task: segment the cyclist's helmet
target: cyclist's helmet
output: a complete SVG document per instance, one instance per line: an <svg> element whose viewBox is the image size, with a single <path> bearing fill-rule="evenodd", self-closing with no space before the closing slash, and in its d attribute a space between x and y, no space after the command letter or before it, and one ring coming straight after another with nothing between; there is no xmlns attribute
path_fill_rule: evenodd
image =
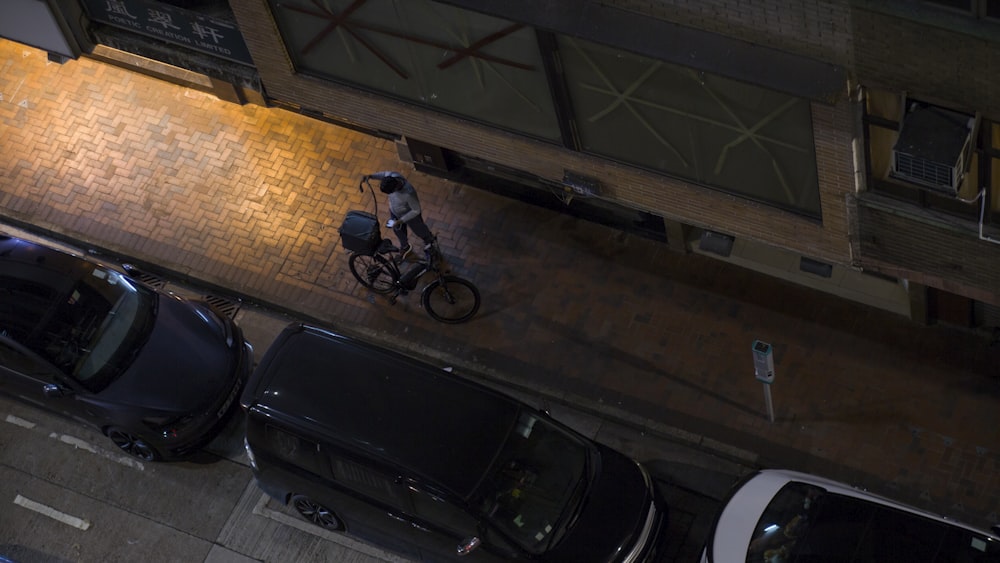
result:
<svg viewBox="0 0 1000 563"><path fill-rule="evenodd" d="M387 194L394 192L403 187L403 182L401 178L397 176L387 176L380 181L380 191Z"/></svg>

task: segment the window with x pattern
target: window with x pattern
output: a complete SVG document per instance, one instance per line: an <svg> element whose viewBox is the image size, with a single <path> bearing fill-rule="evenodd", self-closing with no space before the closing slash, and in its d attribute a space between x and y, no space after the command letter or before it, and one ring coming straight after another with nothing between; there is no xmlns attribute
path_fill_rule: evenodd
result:
<svg viewBox="0 0 1000 563"><path fill-rule="evenodd" d="M582 150L674 175L706 186L737 193L819 218L820 205L810 105L807 100L566 36L560 36L559 47Z"/></svg>
<svg viewBox="0 0 1000 563"><path fill-rule="evenodd" d="M346 83L379 92L438 110L460 115L547 140L559 140L559 129L534 29L528 26L424 0L269 0L284 41L299 72Z"/></svg>

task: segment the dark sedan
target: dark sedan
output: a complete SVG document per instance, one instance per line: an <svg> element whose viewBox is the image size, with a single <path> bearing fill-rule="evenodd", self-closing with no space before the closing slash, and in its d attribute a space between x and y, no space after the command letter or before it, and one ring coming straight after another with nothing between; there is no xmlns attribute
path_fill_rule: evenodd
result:
<svg viewBox="0 0 1000 563"><path fill-rule="evenodd" d="M0 235L0 391L88 424L105 433L122 451L147 461L182 458L203 447L222 429L244 386L252 364L252 352L235 322L203 302L184 299L147 285L117 271L84 258L16 238Z"/></svg>

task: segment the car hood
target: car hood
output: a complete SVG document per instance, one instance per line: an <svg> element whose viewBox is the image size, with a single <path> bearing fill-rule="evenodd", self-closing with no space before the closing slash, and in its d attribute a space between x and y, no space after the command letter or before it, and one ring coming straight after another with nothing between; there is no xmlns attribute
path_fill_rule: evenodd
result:
<svg viewBox="0 0 1000 563"><path fill-rule="evenodd" d="M598 443L600 462L598 471L577 521L556 546L545 556L545 560L554 562L615 561L631 548L645 520L652 497L641 471L636 463L622 454Z"/></svg>
<svg viewBox="0 0 1000 563"><path fill-rule="evenodd" d="M144 409L180 414L207 408L234 379L233 367L234 355L226 344L223 332L216 324L202 316L213 314L205 306L160 294L158 312L149 337L131 365L122 375L100 394L102 399L120 404L127 404Z"/></svg>

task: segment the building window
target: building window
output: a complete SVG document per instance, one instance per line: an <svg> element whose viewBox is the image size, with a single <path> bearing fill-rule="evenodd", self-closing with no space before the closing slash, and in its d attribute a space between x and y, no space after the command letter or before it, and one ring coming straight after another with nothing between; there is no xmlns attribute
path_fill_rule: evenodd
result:
<svg viewBox="0 0 1000 563"><path fill-rule="evenodd" d="M528 26L424 0L397 2L390 0L329 0L321 3L308 0L268 0L277 23L297 71L375 91L435 110L448 112L546 140L559 141L560 132L535 32Z"/></svg>
<svg viewBox="0 0 1000 563"><path fill-rule="evenodd" d="M884 90L868 89L866 93L864 116L869 188L887 195L917 203L921 206L987 224L996 224L1000 205L1000 125L980 119L974 115L927 103Z"/></svg>
<svg viewBox="0 0 1000 563"><path fill-rule="evenodd" d="M810 105L807 100L562 35L558 46L582 150L672 175L697 183L818 217L820 205Z"/></svg>
<svg viewBox="0 0 1000 563"><path fill-rule="evenodd" d="M741 196L818 219L821 215L810 101L568 36L537 31L526 25L426 0L324 0L267 0L297 72L387 95L433 110L456 115Z"/></svg>
<svg viewBox="0 0 1000 563"><path fill-rule="evenodd" d="M955 10L981 18L1000 18L1000 0L924 0L926 3L944 7Z"/></svg>

